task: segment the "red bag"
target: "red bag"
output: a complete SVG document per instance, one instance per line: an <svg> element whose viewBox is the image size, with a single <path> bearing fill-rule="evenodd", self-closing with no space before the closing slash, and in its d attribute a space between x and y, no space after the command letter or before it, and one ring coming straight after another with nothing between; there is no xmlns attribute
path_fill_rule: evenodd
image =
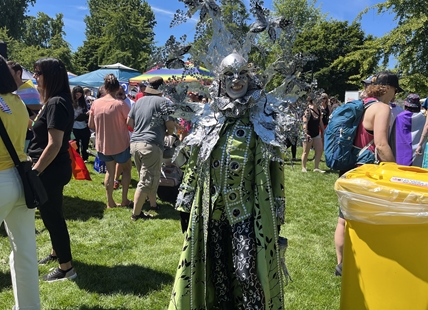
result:
<svg viewBox="0 0 428 310"><path fill-rule="evenodd" d="M76 180L91 180L90 174L83 160L80 155L76 150L77 148L76 143L74 140L70 140L69 143L69 149L68 149L71 161L72 171L73 175Z"/></svg>

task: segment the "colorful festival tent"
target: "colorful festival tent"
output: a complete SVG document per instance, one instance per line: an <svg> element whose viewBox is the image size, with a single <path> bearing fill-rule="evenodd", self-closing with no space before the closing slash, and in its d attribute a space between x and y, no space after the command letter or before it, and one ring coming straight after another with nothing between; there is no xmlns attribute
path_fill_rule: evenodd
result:
<svg viewBox="0 0 428 310"><path fill-rule="evenodd" d="M115 75L119 82L124 83L128 83L129 79L141 74L137 70L123 65L119 63L114 64L101 66L101 68L92 72L87 73L73 78L69 80L70 85L74 86L78 85L84 87L100 87L104 82L104 78L106 75L111 73Z"/></svg>
<svg viewBox="0 0 428 310"><path fill-rule="evenodd" d="M157 76L161 76L165 82L177 80L184 82L192 82L201 81L205 84L210 84L214 77L214 75L208 69L201 67L191 67L187 70L183 69L170 69L163 67L160 68L156 67L138 76L134 77L129 80L130 85L137 85L142 81L146 81L152 77Z"/></svg>

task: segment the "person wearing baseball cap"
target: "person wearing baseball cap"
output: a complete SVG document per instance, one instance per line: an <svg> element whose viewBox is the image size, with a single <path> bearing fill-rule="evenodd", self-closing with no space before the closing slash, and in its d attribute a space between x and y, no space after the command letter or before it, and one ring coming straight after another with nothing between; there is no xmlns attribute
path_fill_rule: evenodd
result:
<svg viewBox="0 0 428 310"><path fill-rule="evenodd" d="M379 73L373 78L372 79L372 85L380 85L389 86L389 88L394 88L395 94L400 93L404 91L399 85L399 83L398 76L394 73L390 71L384 71Z"/></svg>
<svg viewBox="0 0 428 310"><path fill-rule="evenodd" d="M391 112L390 102L394 99L396 93L403 90L399 87L398 78L394 73L387 71L379 73L371 79L371 83L366 87L364 100L362 99L364 104L371 104L365 110L362 119L357 128L356 136L353 144L361 149L367 146L369 150L376 154L379 161L386 162L395 162L395 158L388 139L390 126ZM345 239L345 218L339 207L339 217L334 236L336 251L337 263L335 275L342 276L342 271L343 251ZM343 175L347 171L340 171L339 176Z"/></svg>
<svg viewBox="0 0 428 310"><path fill-rule="evenodd" d="M144 91L145 96L140 99L132 107L128 115L127 124L134 130L131 139L131 151L139 176L139 180L136 191L135 190L133 213L131 217L132 221L153 217L153 215L141 211L147 197L150 202L150 209L158 210L159 208L156 203L156 196L161 174L165 135L173 134L175 127L175 123L174 119L168 116L168 108L171 104L168 99L162 96L164 94L158 89L164 82L161 76L149 78L148 83Z"/></svg>
<svg viewBox="0 0 428 310"><path fill-rule="evenodd" d="M139 91L136 95L135 97L135 101L136 101L141 98L144 97L144 93L145 89L148 84L146 81L141 81L139 84Z"/></svg>
<svg viewBox="0 0 428 310"><path fill-rule="evenodd" d="M389 71L385 71L381 72L374 76L371 76L367 79L362 81L365 87L364 94L366 94L366 90L369 85L374 85L387 86L386 88L382 87L376 87L381 93L386 90L393 88L395 88L395 94L402 92L404 90L399 86L398 79L397 75ZM404 110L394 102L395 98L395 95L389 104L391 109L390 126L391 130L396 118Z"/></svg>
<svg viewBox="0 0 428 310"><path fill-rule="evenodd" d="M389 142L393 151L397 164L409 166L422 166L422 156L417 156L416 151L421 138L423 129L426 119L421 109L420 98L418 94L409 94L404 102L404 111L397 116L391 131Z"/></svg>

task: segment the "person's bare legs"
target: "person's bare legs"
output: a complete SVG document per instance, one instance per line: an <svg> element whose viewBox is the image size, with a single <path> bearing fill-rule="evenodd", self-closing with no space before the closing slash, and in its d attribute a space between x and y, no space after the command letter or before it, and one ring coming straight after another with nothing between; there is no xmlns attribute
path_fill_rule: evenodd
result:
<svg viewBox="0 0 428 310"><path fill-rule="evenodd" d="M343 259L343 253L345 234L345 221L344 219L339 217L338 220L334 236L336 250L337 262L338 264L342 263Z"/></svg>
<svg viewBox="0 0 428 310"><path fill-rule="evenodd" d="M302 165L302 171L306 172L306 166L309 152L313 144L313 139L310 140L312 141L304 141L303 144L303 150L301 159Z"/></svg>
<svg viewBox="0 0 428 310"><path fill-rule="evenodd" d="M317 169L319 169L319 164L322 156L323 150L322 138L316 138L314 139L313 140L313 144L315 152L314 164L314 168Z"/></svg>
<svg viewBox="0 0 428 310"><path fill-rule="evenodd" d="M134 200L133 215L138 216L142 212L142 208L147 198L147 193L142 192L139 188L137 188L134 195Z"/></svg>
<svg viewBox="0 0 428 310"><path fill-rule="evenodd" d="M115 171L115 175L114 179L115 181L119 181L120 178L123 171L123 164L121 164L117 163L116 166Z"/></svg>
<svg viewBox="0 0 428 310"><path fill-rule="evenodd" d="M120 168L118 169L122 170L122 201L121 205L123 206L127 206L129 204L128 195L129 186L131 181L131 176L132 164L131 157L127 162L123 164L119 164ZM116 171L118 170L117 168Z"/></svg>
<svg viewBox="0 0 428 310"><path fill-rule="evenodd" d="M157 206L156 199L156 192L152 193L150 193L148 194L148 198L150 202L150 207L155 207Z"/></svg>
<svg viewBox="0 0 428 310"><path fill-rule="evenodd" d="M114 161L110 161L106 162L106 174L104 179L104 183L106 191L107 203L107 208L116 207L117 205L114 200L113 197L113 191L114 177L116 165L116 161L112 160Z"/></svg>

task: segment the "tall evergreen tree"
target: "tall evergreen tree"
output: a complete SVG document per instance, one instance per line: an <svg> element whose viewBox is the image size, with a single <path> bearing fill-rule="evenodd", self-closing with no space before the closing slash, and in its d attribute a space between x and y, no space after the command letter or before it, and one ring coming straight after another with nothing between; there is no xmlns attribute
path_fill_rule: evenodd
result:
<svg viewBox="0 0 428 310"><path fill-rule="evenodd" d="M153 49L154 35L153 29L156 23L154 14L150 6L146 1L132 0L88 0L89 11L89 15L85 17L86 27L86 39L82 47L79 47L75 57L75 63L78 68L78 72L91 71L97 69L99 65L120 62L126 65L142 71L146 70L146 63Z"/></svg>

